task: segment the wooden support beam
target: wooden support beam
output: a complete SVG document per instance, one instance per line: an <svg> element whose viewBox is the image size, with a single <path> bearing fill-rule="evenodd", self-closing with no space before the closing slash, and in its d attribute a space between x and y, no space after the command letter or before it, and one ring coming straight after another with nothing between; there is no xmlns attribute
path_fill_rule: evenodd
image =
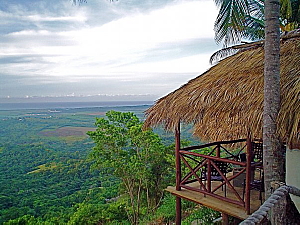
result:
<svg viewBox="0 0 300 225"><path fill-rule="evenodd" d="M247 140L247 156L246 161L247 159L246 172L246 179L245 192L246 196L245 203L245 207L248 215L249 213L250 215L250 188L251 176L252 170L251 166L252 156L252 143L250 137L248 137Z"/></svg>
<svg viewBox="0 0 300 225"><path fill-rule="evenodd" d="M180 151L180 123L178 123L178 125L175 129L175 149L176 167L176 191L180 191L181 189L180 185L181 181L181 170ZM181 225L181 198L177 196L176 197L176 225Z"/></svg>
<svg viewBox="0 0 300 225"><path fill-rule="evenodd" d="M207 167L207 189L210 194L211 192L211 160L208 160Z"/></svg>
<svg viewBox="0 0 300 225"><path fill-rule="evenodd" d="M229 216L227 214L223 213L222 214L222 225L228 225L229 223Z"/></svg>
<svg viewBox="0 0 300 225"><path fill-rule="evenodd" d="M178 190L182 189L180 188L181 176L181 169L180 152L180 123L178 123L178 125L175 129L175 149L176 167L176 190L180 191Z"/></svg>
<svg viewBox="0 0 300 225"><path fill-rule="evenodd" d="M176 222L175 220L176 224L177 225L181 225L181 219L182 221L181 214L182 216L181 211L181 198L177 196L176 197Z"/></svg>

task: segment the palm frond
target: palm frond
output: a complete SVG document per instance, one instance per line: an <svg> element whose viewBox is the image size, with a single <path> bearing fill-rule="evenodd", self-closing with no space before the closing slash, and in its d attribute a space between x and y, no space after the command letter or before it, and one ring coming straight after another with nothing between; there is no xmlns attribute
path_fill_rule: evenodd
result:
<svg viewBox="0 0 300 225"><path fill-rule="evenodd" d="M251 16L247 16L245 22L245 36L247 39L254 40L259 40L264 39L264 34L265 36L264 29L265 26L263 18L262 19L253 17Z"/></svg>
<svg viewBox="0 0 300 225"><path fill-rule="evenodd" d="M214 53L213 54L210 58L210 63L213 64L214 64L220 61L225 58L232 56L238 53L239 52L256 48L263 46L264 42L265 41L258 41L256 42L246 43L244 44L232 46L225 48L221 49Z"/></svg>
<svg viewBox="0 0 300 225"><path fill-rule="evenodd" d="M250 0L249 5L249 13L250 11L249 15L251 16L259 19L264 20L264 1L254 0Z"/></svg>
<svg viewBox="0 0 300 225"><path fill-rule="evenodd" d="M215 0L216 5L219 7L219 12L214 26L215 34L215 39L217 43L223 42L223 46L227 47L232 44L236 44L241 42L242 38L246 38L252 40L256 40L264 38L264 0ZM300 0L280 0L281 16L280 14L281 31L289 31L296 29L300 27Z"/></svg>
<svg viewBox="0 0 300 225"><path fill-rule="evenodd" d="M209 62L211 63L209 64L214 64L225 58L233 55L237 53L238 51L238 50L231 47L227 47L229 48L225 48L221 49L214 53L213 54L210 58Z"/></svg>
<svg viewBox="0 0 300 225"><path fill-rule="evenodd" d="M292 23L293 22L294 22L298 24L298 28L300 25L300 0L291 0L292 2L292 15L290 19Z"/></svg>
<svg viewBox="0 0 300 225"><path fill-rule="evenodd" d="M288 19L292 16L292 4L291 0L280 0L280 8L281 18Z"/></svg>
<svg viewBox="0 0 300 225"><path fill-rule="evenodd" d="M243 29L246 15L249 15L249 0L215 0L216 4L220 7L218 15L216 19L214 28L215 32L215 39L217 43L224 41L224 46L226 47L230 44L234 44L239 43L241 39L244 35L244 31Z"/></svg>
<svg viewBox="0 0 300 225"><path fill-rule="evenodd" d="M78 4L87 3L87 0L70 0L72 1L74 5Z"/></svg>

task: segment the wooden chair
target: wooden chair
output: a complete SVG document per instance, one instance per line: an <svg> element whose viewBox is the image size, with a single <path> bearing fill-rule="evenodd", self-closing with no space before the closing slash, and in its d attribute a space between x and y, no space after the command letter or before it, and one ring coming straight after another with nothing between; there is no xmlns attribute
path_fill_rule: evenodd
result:
<svg viewBox="0 0 300 225"><path fill-rule="evenodd" d="M248 191L254 190L259 191L259 199L261 202L262 205L262 194L265 190L264 189L264 183L263 164L263 143L261 142L252 142L252 153L251 164L252 172L255 175L256 172L258 172L258 177L257 177L250 181L250 190ZM244 200L246 182L244 179L243 186L243 198Z"/></svg>
<svg viewBox="0 0 300 225"><path fill-rule="evenodd" d="M263 202L262 193L265 192L264 185L264 176L262 171L262 174L261 179L254 179L254 180L250 182L250 190L248 191L254 190L259 191L259 201L260 199L262 205ZM244 198L245 192L246 180L244 180L243 187L243 200Z"/></svg>
<svg viewBox="0 0 300 225"><path fill-rule="evenodd" d="M261 142L252 142L252 160L250 160L254 163L262 163L263 161L263 143Z"/></svg>

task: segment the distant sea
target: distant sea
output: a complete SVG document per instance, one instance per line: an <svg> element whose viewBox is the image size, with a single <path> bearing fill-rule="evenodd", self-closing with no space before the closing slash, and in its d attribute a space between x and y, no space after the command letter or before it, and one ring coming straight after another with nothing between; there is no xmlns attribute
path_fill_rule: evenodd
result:
<svg viewBox="0 0 300 225"><path fill-rule="evenodd" d="M107 107L128 106L133 106L148 105L152 105L154 101L104 101L102 102L44 102L16 103L0 103L0 110L8 110L29 109L53 109L72 108L84 108L103 107Z"/></svg>

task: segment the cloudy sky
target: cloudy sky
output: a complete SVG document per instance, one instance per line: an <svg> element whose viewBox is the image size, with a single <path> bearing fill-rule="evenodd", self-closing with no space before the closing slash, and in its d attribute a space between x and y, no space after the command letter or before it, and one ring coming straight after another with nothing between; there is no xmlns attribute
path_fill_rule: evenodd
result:
<svg viewBox="0 0 300 225"><path fill-rule="evenodd" d="M0 98L9 98L37 96L62 96L117 95L148 95L154 100L172 91L209 68L209 56L222 46L215 45L214 38L213 25L217 12L216 7L213 0L122 0L111 2L107 0L89 0L79 6L74 4L69 0L1 0L0 9L0 77L1 81L0 92Z"/></svg>

